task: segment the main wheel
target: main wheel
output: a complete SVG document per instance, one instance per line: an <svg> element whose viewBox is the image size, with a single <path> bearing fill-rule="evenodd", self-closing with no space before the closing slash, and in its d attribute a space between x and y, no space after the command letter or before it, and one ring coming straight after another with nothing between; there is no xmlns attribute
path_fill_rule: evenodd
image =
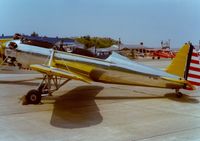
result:
<svg viewBox="0 0 200 141"><path fill-rule="evenodd" d="M31 90L27 93L25 99L26 97L26 102L29 104L39 104L41 101L41 93L37 90L33 90L35 89Z"/></svg>

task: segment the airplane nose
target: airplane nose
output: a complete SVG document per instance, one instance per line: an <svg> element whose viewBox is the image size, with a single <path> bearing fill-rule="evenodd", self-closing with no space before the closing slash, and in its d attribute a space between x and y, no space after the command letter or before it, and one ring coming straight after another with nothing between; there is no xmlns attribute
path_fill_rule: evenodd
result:
<svg viewBox="0 0 200 141"><path fill-rule="evenodd" d="M12 38L0 38L0 62L6 59L5 49L6 49L8 42L12 40Z"/></svg>
<svg viewBox="0 0 200 141"><path fill-rule="evenodd" d="M0 62L4 61L6 58L5 49L6 51L7 43L10 41L6 40L8 41L2 42L0 40Z"/></svg>
<svg viewBox="0 0 200 141"><path fill-rule="evenodd" d="M3 60L5 59L5 51L6 43L2 43L1 45L0 43L0 59Z"/></svg>

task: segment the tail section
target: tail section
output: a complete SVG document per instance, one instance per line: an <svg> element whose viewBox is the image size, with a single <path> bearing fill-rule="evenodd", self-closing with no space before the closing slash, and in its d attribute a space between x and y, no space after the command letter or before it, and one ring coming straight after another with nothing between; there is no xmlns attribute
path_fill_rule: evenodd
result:
<svg viewBox="0 0 200 141"><path fill-rule="evenodd" d="M176 75L183 78L188 81L191 85L196 86L200 86L200 64L198 54L193 45L191 44L185 44L179 51L176 55L176 56L170 65L167 67L166 72Z"/></svg>

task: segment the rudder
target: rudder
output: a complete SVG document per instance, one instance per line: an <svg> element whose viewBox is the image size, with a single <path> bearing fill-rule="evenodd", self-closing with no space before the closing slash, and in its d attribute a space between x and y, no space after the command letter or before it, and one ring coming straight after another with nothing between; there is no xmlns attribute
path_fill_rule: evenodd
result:
<svg viewBox="0 0 200 141"><path fill-rule="evenodd" d="M192 54L191 55L190 60L188 60L188 64L186 70L185 79L189 81L192 85L194 85L198 87L200 86L200 66L199 57L198 53L192 45L191 46L192 50Z"/></svg>

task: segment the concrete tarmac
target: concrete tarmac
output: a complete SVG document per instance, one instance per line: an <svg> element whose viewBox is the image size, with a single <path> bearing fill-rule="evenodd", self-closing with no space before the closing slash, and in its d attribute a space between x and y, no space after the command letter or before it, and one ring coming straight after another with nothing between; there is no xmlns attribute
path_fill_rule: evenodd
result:
<svg viewBox="0 0 200 141"><path fill-rule="evenodd" d="M5 141L92 141L170 141L200 141L200 97L200 93L198 91L192 92L183 92L190 95L185 95L181 98L176 98L173 90L151 88L128 86L116 85L97 83L87 84L77 81L71 81L55 93L55 97L51 98L43 98L41 105L22 105L19 101L20 97L27 93L31 89L35 89L39 84L41 75L30 71L20 71L8 67L7 70L0 71L0 140ZM144 64L163 68L170 62L167 60L163 60L159 61L155 60L153 61L143 61ZM6 73L7 71L12 73Z"/></svg>

